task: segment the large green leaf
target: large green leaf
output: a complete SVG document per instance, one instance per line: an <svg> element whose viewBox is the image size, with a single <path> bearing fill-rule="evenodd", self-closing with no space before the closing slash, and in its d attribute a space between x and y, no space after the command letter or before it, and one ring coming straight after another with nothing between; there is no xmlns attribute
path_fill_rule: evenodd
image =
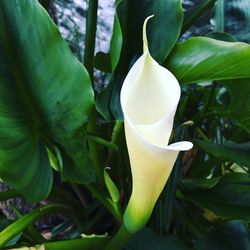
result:
<svg viewBox="0 0 250 250"><path fill-rule="evenodd" d="M137 0L123 0L117 7L117 14L120 24L123 38L120 59L109 85L102 91L97 100L97 108L102 115L107 119L116 118L122 118L122 113L120 107L120 90L124 79L129 69L142 52L142 28L145 18L154 13L154 17L148 22L147 35L149 42L149 49L153 57L159 62L164 61L174 46L179 36L183 17L183 13L181 4L181 0L171 0L173 1L163 0L153 1L147 0L143 1Z"/></svg>
<svg viewBox="0 0 250 250"><path fill-rule="evenodd" d="M250 77L250 59L249 61L250 53L250 45L239 42L231 42L219 41L214 39L202 37L194 37L196 38L191 38L184 42L177 44L168 58L164 63L164 64L176 77L181 83L188 83L201 82L211 80L220 80L231 79L246 78Z"/></svg>
<svg viewBox="0 0 250 250"><path fill-rule="evenodd" d="M94 174L83 164L86 160L82 152L83 147L76 132L88 121L88 114L93 104L93 93L87 72L79 62L74 58L66 44L61 37L55 25L46 12L40 5L37 0L0 0L0 7L0 128L0 177L20 192L30 201L35 201L45 198L50 190L52 182L52 171L49 163L45 146L50 148L53 142L66 151L68 155L75 159L75 164L70 167L75 174L71 179L80 182L88 182L92 180Z"/></svg>
<svg viewBox="0 0 250 250"><path fill-rule="evenodd" d="M249 134L250 132L250 79L242 79L238 80L232 80L223 82L223 84L228 91L229 91L230 97L230 101L229 106L228 106L226 111L227 115L236 121L238 125L245 129Z"/></svg>
<svg viewBox="0 0 250 250"><path fill-rule="evenodd" d="M250 222L250 216L249 212L250 208L250 174L235 173L233 174L227 174L221 177L218 183L215 183L219 180L211 181L212 185L203 185L201 180L196 181L196 180L183 181L179 186L182 193L178 193L179 198L183 198L189 200L193 202L199 206L210 210L222 218L227 219L242 219ZM208 182L205 179L204 182Z"/></svg>
<svg viewBox="0 0 250 250"><path fill-rule="evenodd" d="M183 12L180 0L175 0L171 1L165 0L153 1L147 0L143 1L137 0L123 0L118 6L117 11L123 35L123 39L122 54L120 60L126 67L124 70L126 71L133 58L142 52L142 28L144 20L151 15L155 15L148 24L147 33L149 45L149 49L154 59L160 62L164 61L174 46L179 37L183 16Z"/></svg>
<svg viewBox="0 0 250 250"><path fill-rule="evenodd" d="M176 250L185 250L189 249L189 248L185 246L177 236L173 234L167 235L159 235L155 233L155 232L148 228L146 228L134 235L127 245L126 250L163 250L167 249Z"/></svg>
<svg viewBox="0 0 250 250"><path fill-rule="evenodd" d="M214 142L203 141L199 140L201 141L197 141L197 144L206 152L224 161L231 161L246 166L250 168L250 142L239 144L231 142L230 143L218 144L212 143Z"/></svg>

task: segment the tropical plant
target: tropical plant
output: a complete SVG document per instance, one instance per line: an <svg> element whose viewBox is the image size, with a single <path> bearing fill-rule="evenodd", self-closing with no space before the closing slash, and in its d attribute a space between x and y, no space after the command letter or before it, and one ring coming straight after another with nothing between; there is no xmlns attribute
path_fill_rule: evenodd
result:
<svg viewBox="0 0 250 250"><path fill-rule="evenodd" d="M0 179L12 189L0 193L0 202L16 197L24 197L29 203L47 202L25 215L13 206L17 219L13 221L2 218L0 222L0 248L43 249L133 250L148 249L250 249L249 221L250 195L250 81L250 48L248 34L234 27L238 25L249 28L249 13L250 5L247 0L228 1L218 0L202 0L190 10L184 13L181 0L160 0L156 1L140 0L119 0L115 2L114 24L109 53L95 52L95 47L98 0L89 0L87 16L84 57L70 46L79 58L74 56L49 15L53 1L43 0L0 0ZM50 229L50 239L44 238L40 229L32 225L43 217L52 213L64 215L63 220ZM190 36L190 32L206 13L211 16L213 31L201 36ZM110 82L100 90L97 86L94 73L97 68ZM224 13L237 13L228 18Z"/></svg>

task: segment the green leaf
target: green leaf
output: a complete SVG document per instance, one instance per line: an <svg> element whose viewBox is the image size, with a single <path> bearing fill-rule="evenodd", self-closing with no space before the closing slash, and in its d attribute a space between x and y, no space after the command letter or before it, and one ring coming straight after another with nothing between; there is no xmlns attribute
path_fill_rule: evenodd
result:
<svg viewBox="0 0 250 250"><path fill-rule="evenodd" d="M11 225L12 221L11 220L3 219L0 218L0 231L4 230L7 226ZM22 234L23 233L20 233L17 235L9 241L6 245L8 247L10 247L16 244L20 238Z"/></svg>
<svg viewBox="0 0 250 250"><path fill-rule="evenodd" d="M157 234L149 228L146 228L134 235L127 245L126 250L153 250L151 249L158 250L163 250L167 249L176 250L185 250L190 249L184 245L178 238L178 237L172 234L170 235L166 235L162 236Z"/></svg>
<svg viewBox="0 0 250 250"><path fill-rule="evenodd" d="M214 187L220 181L220 177L214 177L216 178L206 179L184 179L178 184L179 186L180 187L188 191L192 191L198 189L196 188L206 189L210 189Z"/></svg>
<svg viewBox="0 0 250 250"><path fill-rule="evenodd" d="M101 70L109 73L114 72L115 69L119 61L122 45L122 32L118 18L117 14L115 12L114 19L113 31L110 45L110 49L109 53L98 52L95 57L95 67L96 67ZM121 1L118 1L116 4L116 9L118 5Z"/></svg>
<svg viewBox="0 0 250 250"><path fill-rule="evenodd" d="M81 139L77 133L88 120L88 114L93 105L93 93L88 75L83 66L74 58L65 42L61 37L55 25L46 12L36 0L21 1L17 0L1 0L0 5L0 126L0 177L6 182L19 191L31 202L37 201L46 197L51 189L52 181L52 171L44 144L49 147L53 144L59 145L72 157L76 159L74 163L70 168L75 173L73 180L84 183L89 182L94 178L89 165L84 165L85 157L82 153L82 147L78 146ZM64 179L70 179L65 173L63 169Z"/></svg>
<svg viewBox="0 0 250 250"><path fill-rule="evenodd" d="M250 249L250 234L249 234L247 226L242 223L238 221L230 221L222 225L216 227L212 230L203 236L195 245L197 250L212 250L210 249L217 250L243 250Z"/></svg>
<svg viewBox="0 0 250 250"><path fill-rule="evenodd" d="M79 250L98 250L102 249L107 245L109 238L107 237L102 237L94 236L91 238L77 239L64 241L50 242L46 243L43 245L45 249L46 250L66 250L70 249Z"/></svg>
<svg viewBox="0 0 250 250"><path fill-rule="evenodd" d="M215 28L214 26L215 31L220 32L224 32L224 26L225 20L224 22L225 16L225 11L224 4L224 0L217 0L216 4L215 5L215 11L214 20Z"/></svg>
<svg viewBox="0 0 250 250"><path fill-rule="evenodd" d="M194 37L196 38L191 38L184 42L177 44L168 58L164 63L164 66L168 68L176 77L181 83L189 83L202 82L212 80L220 80L231 79L246 78L250 77L250 59L249 61L250 53L250 45L239 42L226 42L204 37Z"/></svg>
<svg viewBox="0 0 250 250"><path fill-rule="evenodd" d="M120 106L120 90L124 79L129 69L142 52L142 28L145 18L153 14L155 15L148 24L147 30L147 34L149 45L149 49L154 59L160 62L164 61L174 46L179 37L180 33L183 16L183 12L181 4L182 0L171 0L173 1L164 0L152 1L148 0L144 1L136 0L123 0L117 7L117 14L122 32L123 39L121 53L119 61L109 84L100 94L97 99L97 110L104 116L106 120L111 120L112 118L123 119L123 118ZM111 57L111 62L114 60Z"/></svg>
<svg viewBox="0 0 250 250"><path fill-rule="evenodd" d="M174 46L179 37L183 18L182 1L178 0L174 0L170 1L166 0L152 1L148 0L144 1L136 0L123 0L118 6L117 13L118 11L118 16L122 30L123 36L124 37L122 50L121 61L127 61L126 66L129 67L133 57L142 52L142 28L144 20L151 15L155 15L148 24L147 30L147 34L150 52L154 59L160 62L164 61Z"/></svg>
<svg viewBox="0 0 250 250"><path fill-rule="evenodd" d="M250 168L250 142L242 143L240 144L229 142L222 144L216 144L212 142L198 140L197 142L198 146L202 148L205 152L214 156L223 161L231 161L245 166L249 168Z"/></svg>
<svg viewBox="0 0 250 250"><path fill-rule="evenodd" d="M51 204L40 208L38 208L27 214L17 220L0 232L0 247L2 250L2 247L6 246L6 243L17 236L20 233L39 219L44 216L55 212L64 213L71 215L74 211L70 208L66 206L57 204Z"/></svg>
<svg viewBox="0 0 250 250"><path fill-rule="evenodd" d="M210 186L198 185L195 180L192 181L193 183L190 182L185 185L183 181L179 187L181 191L177 193L178 197L191 201L202 208L206 208L210 210L218 216L224 219L241 219L250 222L250 216L249 212L250 206L250 174L234 173L232 174L227 174L221 177L220 181L214 186ZM197 181L201 184L201 179Z"/></svg>
<svg viewBox="0 0 250 250"><path fill-rule="evenodd" d="M222 32L210 32L212 33L208 33L206 36L210 38L216 39L221 41L232 42L237 42L238 40L232 35L228 33Z"/></svg>
<svg viewBox="0 0 250 250"><path fill-rule="evenodd" d="M79 239L67 240L53 242L49 242L42 244L44 245L39 245L29 248L27 247L17 248L14 250L63 250L67 250L71 249L78 250L99 250L104 249L104 248L107 244L109 240L109 238L104 236L105 237L94 236L90 238Z"/></svg>
<svg viewBox="0 0 250 250"><path fill-rule="evenodd" d="M107 171L107 168L105 168L104 171L104 177L105 183L111 197L112 201L112 202L116 203L118 202L120 198L120 194L118 189L117 187L111 178Z"/></svg>
<svg viewBox="0 0 250 250"><path fill-rule="evenodd" d="M0 194L0 202L3 201L10 199L12 199L20 196L20 195L17 191L13 190L8 190L6 191L1 191Z"/></svg>
<svg viewBox="0 0 250 250"><path fill-rule="evenodd" d="M250 132L250 79L243 79L239 80L236 80L224 81L223 84L225 88L229 91L230 97L230 102L228 107L227 108L226 112L228 116L236 121L238 125L245 129L249 134Z"/></svg>

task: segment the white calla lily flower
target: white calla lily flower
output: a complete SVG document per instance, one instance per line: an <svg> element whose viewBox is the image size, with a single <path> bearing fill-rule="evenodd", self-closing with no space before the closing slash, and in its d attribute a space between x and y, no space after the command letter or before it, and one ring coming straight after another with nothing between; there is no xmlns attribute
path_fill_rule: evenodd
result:
<svg viewBox="0 0 250 250"><path fill-rule="evenodd" d="M192 148L192 143L184 141L168 145L169 140L172 130L175 112L180 98L181 89L178 82L172 73L165 68L159 65L151 56L148 49L146 34L146 24L150 16L145 20L143 31L144 52L142 56L138 59L129 72L123 84L121 92L121 104L124 116L125 132L131 167L133 185L130 199L124 215L124 224L128 231L133 233L141 229L147 222L152 212L154 206L167 181L178 155L179 151L184 151Z"/></svg>

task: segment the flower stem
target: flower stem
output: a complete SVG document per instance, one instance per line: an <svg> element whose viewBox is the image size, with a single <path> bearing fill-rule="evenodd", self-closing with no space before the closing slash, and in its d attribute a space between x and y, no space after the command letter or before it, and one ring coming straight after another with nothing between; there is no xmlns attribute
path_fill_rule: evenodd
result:
<svg viewBox="0 0 250 250"><path fill-rule="evenodd" d="M122 216L120 212L118 207L109 200L100 192L99 191L93 184L89 184L85 186L91 193L95 195L95 196L114 216L118 221L122 221Z"/></svg>
<svg viewBox="0 0 250 250"><path fill-rule="evenodd" d="M224 0L218 0L216 5L215 12L215 31L218 32L224 32L224 23L225 15L224 4Z"/></svg>
<svg viewBox="0 0 250 250"><path fill-rule="evenodd" d="M89 1L86 26L86 33L84 57L84 64L89 74L90 78L93 83L93 68L94 60L95 44L96 32L97 18L98 0L89 0Z"/></svg>
<svg viewBox="0 0 250 250"><path fill-rule="evenodd" d="M107 246L105 250L122 250L124 245L126 244L131 237L133 235L124 227L126 226L122 225L119 230L112 239Z"/></svg>
<svg viewBox="0 0 250 250"><path fill-rule="evenodd" d="M6 191L0 192L0 201L4 201L10 199L18 197L22 197L21 196L17 191L13 190L10 190Z"/></svg>

